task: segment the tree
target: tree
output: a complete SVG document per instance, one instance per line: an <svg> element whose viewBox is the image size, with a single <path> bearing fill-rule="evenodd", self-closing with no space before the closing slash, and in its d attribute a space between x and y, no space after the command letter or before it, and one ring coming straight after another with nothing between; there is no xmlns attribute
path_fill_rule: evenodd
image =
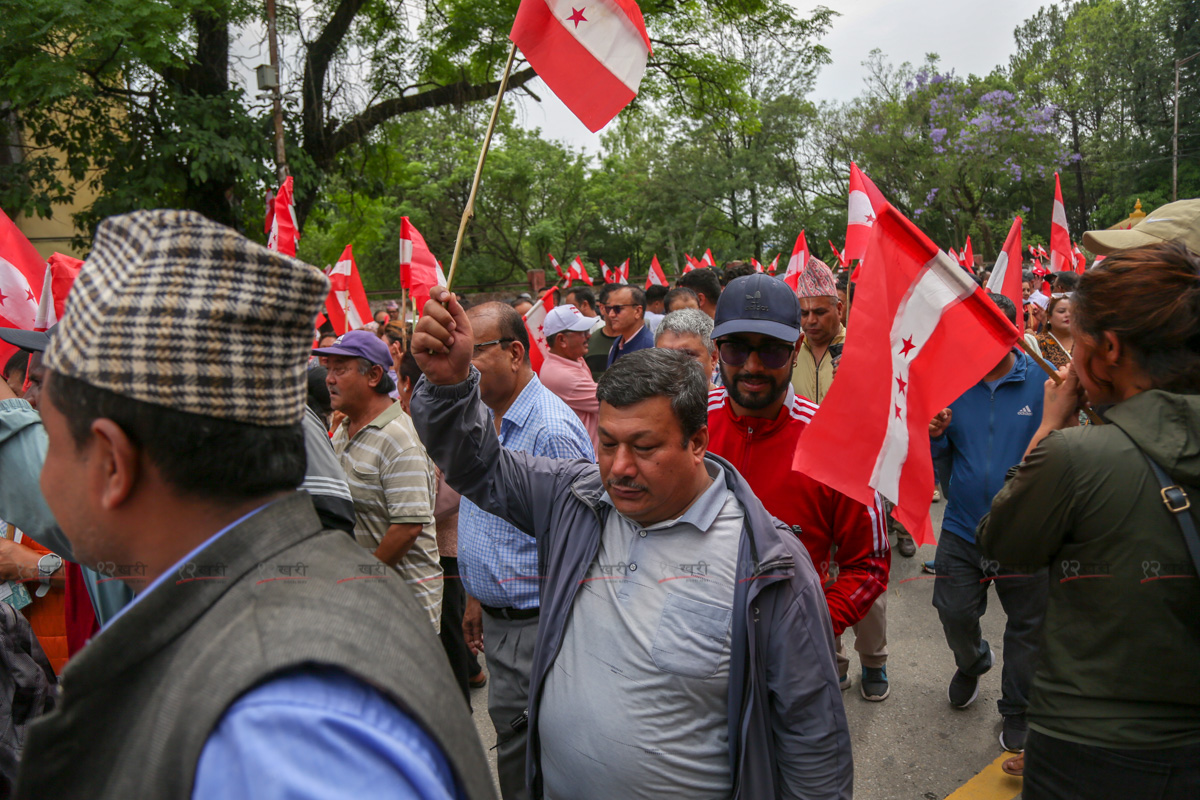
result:
<svg viewBox="0 0 1200 800"><path fill-rule="evenodd" d="M262 8L250 0L43 0L18 5L0 30L0 107L9 109L8 127L22 130L24 158L0 164L0 205L47 215L53 205L71 199L74 183L92 174L102 199L80 221L85 229L106 213L152 204L191 207L223 222L257 230L262 192L269 186L267 109L229 79L235 67L232 43L248 36L261 24ZM429 0L414 5L395 0L314 0L303 5L281 7L280 22L294 70L287 70L289 161L298 177L297 208L302 220L315 202L323 176L337 170L339 156L369 138L381 125L411 113L472 103L495 95L518 1ZM725 89L740 68L709 57L708 46L720 32L733 28L767 33L784 29L795 13L783 0L711 0L705 3L646 0L641 5L656 50L642 93L679 109L700 109L731 100ZM514 91L526 90L535 73L521 61L508 82ZM59 157L66 166L69 182L55 173Z"/></svg>

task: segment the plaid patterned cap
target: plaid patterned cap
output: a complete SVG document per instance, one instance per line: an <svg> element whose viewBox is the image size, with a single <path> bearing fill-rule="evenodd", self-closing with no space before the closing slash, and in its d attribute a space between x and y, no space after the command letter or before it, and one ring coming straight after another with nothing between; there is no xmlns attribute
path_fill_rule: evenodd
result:
<svg viewBox="0 0 1200 800"><path fill-rule="evenodd" d="M312 322L329 290L329 280L318 270L295 259L273 252L192 211L144 210L105 219L97 230L93 250L79 273L44 361L49 369L120 395L180 411L261 426L284 426L300 422L304 413L307 361L312 346Z"/></svg>
<svg viewBox="0 0 1200 800"><path fill-rule="evenodd" d="M826 264L814 256L810 256L804 271L799 277L796 294L797 298L830 297L837 297L835 280L831 270Z"/></svg>

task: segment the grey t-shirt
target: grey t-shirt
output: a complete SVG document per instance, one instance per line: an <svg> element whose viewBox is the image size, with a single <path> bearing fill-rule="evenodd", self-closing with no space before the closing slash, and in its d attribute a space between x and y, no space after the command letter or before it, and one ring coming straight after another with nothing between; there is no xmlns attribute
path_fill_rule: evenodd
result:
<svg viewBox="0 0 1200 800"><path fill-rule="evenodd" d="M732 615L737 557L745 511L727 487L720 466L707 463L714 482L679 518L643 528L615 511L609 514L598 552L575 599L560 650L547 676L540 704L539 727L544 792L548 800L618 796L625 798L728 798L732 792L728 745L727 701Z"/></svg>

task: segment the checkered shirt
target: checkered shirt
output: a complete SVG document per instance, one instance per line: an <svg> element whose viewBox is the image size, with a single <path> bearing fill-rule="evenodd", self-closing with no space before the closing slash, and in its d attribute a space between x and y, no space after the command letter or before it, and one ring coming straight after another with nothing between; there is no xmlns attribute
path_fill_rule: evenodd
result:
<svg viewBox="0 0 1200 800"><path fill-rule="evenodd" d="M426 610L435 629L439 631L443 583L434 522L434 501L437 482L433 465L416 433L411 420L397 402L358 431L353 438L348 436L348 424L341 425L331 441L348 480L356 515L355 539L364 549L373 553L382 541L390 525L418 523L423 526L416 540L403 558L393 566L405 577L417 600Z"/></svg>
<svg viewBox="0 0 1200 800"><path fill-rule="evenodd" d="M459 570L466 591L486 606L526 609L539 607L539 585L536 540L500 518L485 512L465 497L461 501L458 528ZM503 416L499 436L500 444L509 449L552 458L596 460L589 434L573 411L534 376Z"/></svg>

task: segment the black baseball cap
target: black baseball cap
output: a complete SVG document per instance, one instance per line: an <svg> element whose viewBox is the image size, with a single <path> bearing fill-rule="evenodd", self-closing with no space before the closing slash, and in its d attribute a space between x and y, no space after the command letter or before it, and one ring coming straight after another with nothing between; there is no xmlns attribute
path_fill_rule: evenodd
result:
<svg viewBox="0 0 1200 800"><path fill-rule="evenodd" d="M736 278L729 282L720 295L715 312L715 326L710 337L715 340L731 334L744 333L757 333L793 343L800 338L798 301L790 287L782 281L763 272Z"/></svg>
<svg viewBox="0 0 1200 800"><path fill-rule="evenodd" d="M34 331L12 328L0 328L0 339L19 348L28 352L44 352L49 344L50 338L57 326L56 324L46 331Z"/></svg>

